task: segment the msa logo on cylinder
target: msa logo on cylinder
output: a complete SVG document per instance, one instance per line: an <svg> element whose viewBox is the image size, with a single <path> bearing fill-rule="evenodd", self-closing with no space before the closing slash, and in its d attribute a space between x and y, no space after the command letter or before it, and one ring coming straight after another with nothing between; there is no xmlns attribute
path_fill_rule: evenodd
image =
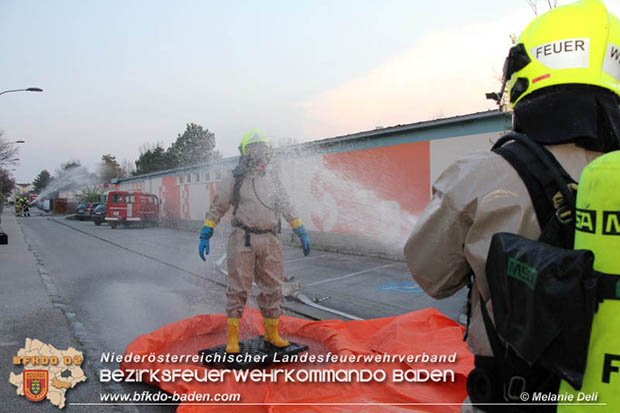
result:
<svg viewBox="0 0 620 413"><path fill-rule="evenodd" d="M597 228L596 224L597 218L597 210L577 209L576 212L576 220L575 224L576 230L593 234L595 234ZM602 235L615 236L620 236L620 211L602 211Z"/></svg>
<svg viewBox="0 0 620 413"><path fill-rule="evenodd" d="M594 210L581 209L577 208L576 213L576 221L575 226L578 231L590 233L594 234L596 229L596 211Z"/></svg>
<svg viewBox="0 0 620 413"><path fill-rule="evenodd" d="M603 235L620 235L620 211L603 211Z"/></svg>

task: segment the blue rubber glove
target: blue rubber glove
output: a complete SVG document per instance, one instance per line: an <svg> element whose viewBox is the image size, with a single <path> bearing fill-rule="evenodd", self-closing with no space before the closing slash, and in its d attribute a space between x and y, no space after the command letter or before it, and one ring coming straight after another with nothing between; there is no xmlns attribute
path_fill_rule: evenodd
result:
<svg viewBox="0 0 620 413"><path fill-rule="evenodd" d="M206 262L205 255L208 255L210 250L209 244L209 240L214 232L213 228L206 225L202 227L200 234L200 242L198 248L199 255L202 260Z"/></svg>
<svg viewBox="0 0 620 413"><path fill-rule="evenodd" d="M300 238L302 245L303 248L304 256L308 256L310 253L311 249L309 241L305 227L302 225L294 229L295 234Z"/></svg>

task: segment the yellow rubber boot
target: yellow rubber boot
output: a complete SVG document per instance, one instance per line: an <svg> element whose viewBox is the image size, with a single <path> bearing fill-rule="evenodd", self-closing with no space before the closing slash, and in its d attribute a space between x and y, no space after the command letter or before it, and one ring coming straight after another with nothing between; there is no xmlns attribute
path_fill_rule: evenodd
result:
<svg viewBox="0 0 620 413"><path fill-rule="evenodd" d="M226 353L240 353L239 344L239 326L240 318L227 318L228 329L227 338Z"/></svg>
<svg viewBox="0 0 620 413"><path fill-rule="evenodd" d="M279 319L273 319L265 318L264 321L265 329L266 333L263 339L268 342L277 347L287 347L290 343L279 336L278 331Z"/></svg>

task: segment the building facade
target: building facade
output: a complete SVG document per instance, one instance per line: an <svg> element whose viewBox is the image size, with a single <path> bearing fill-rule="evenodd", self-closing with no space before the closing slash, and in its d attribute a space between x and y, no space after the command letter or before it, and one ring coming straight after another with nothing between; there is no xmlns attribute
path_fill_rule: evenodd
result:
<svg viewBox="0 0 620 413"><path fill-rule="evenodd" d="M478 150L488 150L495 140L511 128L511 115L498 111L490 111L442 119L384 128L290 146L275 151L281 178L316 244L331 249L400 257L402 247L418 216L430 199L432 183L449 164L468 153ZM119 180L120 190L138 190L155 194L160 198L162 220L175 223L183 222L199 227L223 175L230 172L238 162L236 156L198 166L160 172Z"/></svg>

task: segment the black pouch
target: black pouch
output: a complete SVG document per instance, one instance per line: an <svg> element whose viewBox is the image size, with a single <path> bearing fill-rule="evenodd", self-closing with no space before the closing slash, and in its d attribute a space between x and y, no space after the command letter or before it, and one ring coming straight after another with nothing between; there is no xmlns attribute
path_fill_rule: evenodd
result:
<svg viewBox="0 0 620 413"><path fill-rule="evenodd" d="M539 241L530 240L513 233L498 233L493 236L486 265L486 271L493 308L496 332L503 344L512 350L530 366L538 364L569 383L576 389L581 388L585 369L592 322L597 302L597 273L593 270L594 254L588 250L571 250L554 247Z"/></svg>

